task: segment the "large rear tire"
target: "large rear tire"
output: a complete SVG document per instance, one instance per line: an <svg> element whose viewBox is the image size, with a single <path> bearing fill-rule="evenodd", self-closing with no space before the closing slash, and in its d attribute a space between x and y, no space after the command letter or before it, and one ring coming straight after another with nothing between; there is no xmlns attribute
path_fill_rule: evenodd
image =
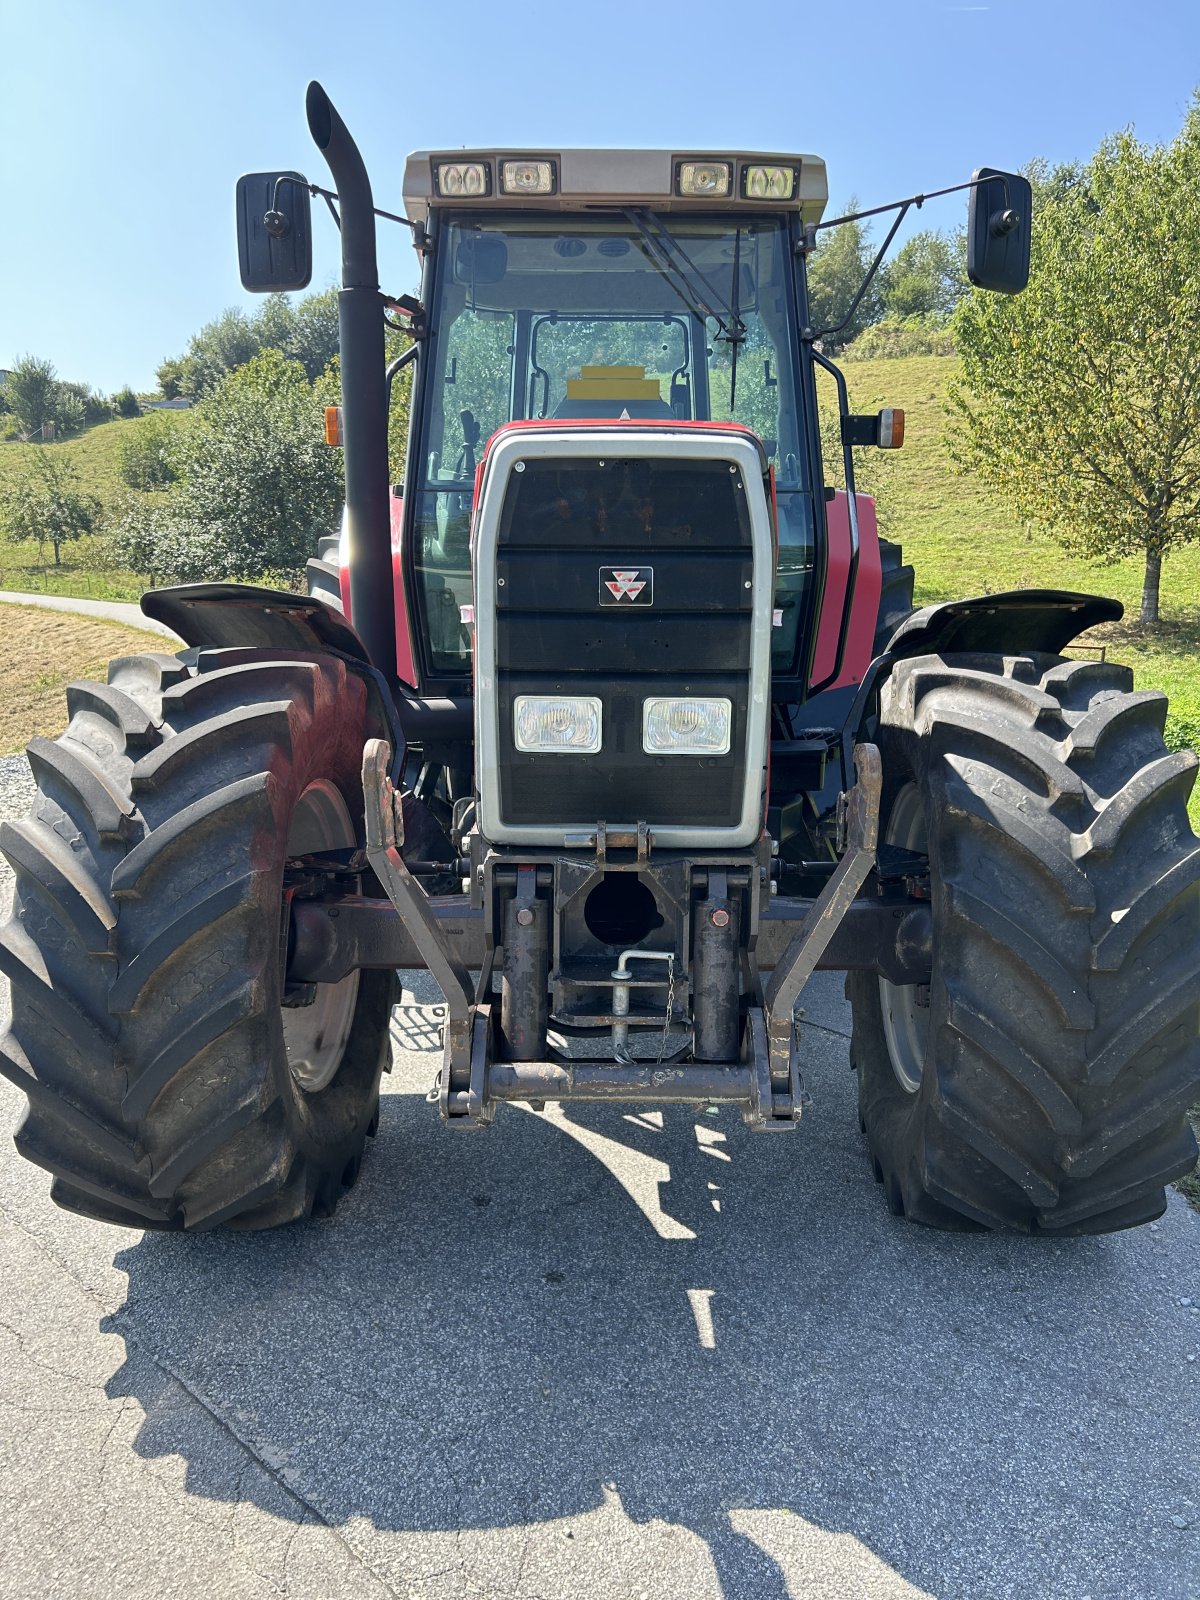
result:
<svg viewBox="0 0 1200 1600"><path fill-rule="evenodd" d="M884 763L883 836L890 844L928 854L934 929L933 981L926 991L855 973L849 980L860 1113L875 1167L892 1209L923 1223L1072 1233L1109 1231L1149 1221L1165 1209L1164 1185L1191 1168L1197 1153L1185 1110L1200 1094L1200 847L1185 810L1198 763L1191 753L1168 754L1162 740L1166 698L1155 692L1133 693L1127 668L1047 657L929 656L899 663L883 690L878 738Z"/></svg>
<svg viewBox="0 0 1200 1600"><path fill-rule="evenodd" d="M0 1070L27 1094L30 1107L15 1137L20 1152L53 1174L52 1196L60 1205L93 1217L143 1228L269 1227L331 1209L356 1175L367 1135L376 1128L379 1076L387 1058L394 975L370 972L299 995L285 994L285 870L289 860L361 840L361 753L366 738L377 735L362 681L329 656L227 650L200 653L193 666L166 654L114 660L107 685L80 682L67 689L70 724L59 740L34 739L28 754L39 789L29 819L0 828L0 845L17 875L12 916L0 932L0 968L13 982L12 1022L0 1045Z"/></svg>

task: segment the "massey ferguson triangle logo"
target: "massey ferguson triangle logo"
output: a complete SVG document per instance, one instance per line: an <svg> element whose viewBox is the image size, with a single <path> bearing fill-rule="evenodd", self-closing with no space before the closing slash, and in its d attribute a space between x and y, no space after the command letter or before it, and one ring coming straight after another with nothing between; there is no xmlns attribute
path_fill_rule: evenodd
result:
<svg viewBox="0 0 1200 1600"><path fill-rule="evenodd" d="M603 606L622 604L641 606L650 606L653 602L653 568L647 567L634 569L603 567L599 569L599 603Z"/></svg>

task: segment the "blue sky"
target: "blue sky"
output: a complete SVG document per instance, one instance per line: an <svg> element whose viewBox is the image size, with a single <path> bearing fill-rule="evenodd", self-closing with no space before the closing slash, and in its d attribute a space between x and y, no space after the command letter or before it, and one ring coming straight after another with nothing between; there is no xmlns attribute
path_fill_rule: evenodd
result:
<svg viewBox="0 0 1200 1600"><path fill-rule="evenodd" d="M239 287L231 205L240 171L291 166L328 181L303 123L303 89L313 75L323 82L363 148L380 206L399 210L403 156L414 147L483 144L696 146L812 150L827 158L834 203L855 192L864 206L966 178L973 167L1086 157L1105 133L1131 123L1145 140L1171 137L1200 78L1200 7L1195 0L975 0L791 0L738 4L660 0L502 4L463 0L402 7L363 0L240 0L54 0L0 0L0 367L29 351L52 358L60 375L104 389L153 387L155 366L227 305L252 303ZM386 288L411 288L415 269L405 230L383 226L380 257ZM331 222L316 212L316 288L334 282L337 249ZM956 225L963 206L959 197L929 206L917 225Z"/></svg>

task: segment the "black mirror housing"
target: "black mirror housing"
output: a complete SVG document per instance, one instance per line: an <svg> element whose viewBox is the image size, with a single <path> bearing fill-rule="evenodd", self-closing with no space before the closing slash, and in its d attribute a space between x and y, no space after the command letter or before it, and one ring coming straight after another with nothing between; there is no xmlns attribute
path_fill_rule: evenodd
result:
<svg viewBox="0 0 1200 1600"><path fill-rule="evenodd" d="M1010 294L1021 292L1027 285L1030 272L1032 192L1029 180L1019 175L981 166L973 175L976 184L970 191L967 232L967 276L972 285L987 290Z"/></svg>
<svg viewBox="0 0 1200 1600"><path fill-rule="evenodd" d="M236 216L240 275L243 288L255 293L284 292L306 288L312 277L311 201L306 178L295 172L250 173L239 178L236 189Z"/></svg>

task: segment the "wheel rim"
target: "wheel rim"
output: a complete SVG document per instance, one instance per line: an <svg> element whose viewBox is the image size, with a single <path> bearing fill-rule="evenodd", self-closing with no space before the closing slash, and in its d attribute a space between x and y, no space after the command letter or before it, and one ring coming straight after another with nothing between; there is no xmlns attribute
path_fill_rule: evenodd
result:
<svg viewBox="0 0 1200 1600"><path fill-rule="evenodd" d="M353 1024L360 976L356 970L337 983L316 984L316 997L311 1005L282 1008L284 1039L289 1068L296 1083L307 1093L314 1094L326 1089L338 1071ZM353 848L356 842L355 830L343 797L334 785L323 780L310 784L301 795L294 812L288 834L287 851L288 858L324 851Z"/></svg>
<svg viewBox="0 0 1200 1600"><path fill-rule="evenodd" d="M881 976L878 980L884 1033L890 1060L895 1077L906 1092L914 1095L920 1088L929 1043L930 1021L927 985L896 985ZM909 783L900 790L893 805L885 832L885 842L898 848L928 854L927 824L920 793L915 783Z"/></svg>

